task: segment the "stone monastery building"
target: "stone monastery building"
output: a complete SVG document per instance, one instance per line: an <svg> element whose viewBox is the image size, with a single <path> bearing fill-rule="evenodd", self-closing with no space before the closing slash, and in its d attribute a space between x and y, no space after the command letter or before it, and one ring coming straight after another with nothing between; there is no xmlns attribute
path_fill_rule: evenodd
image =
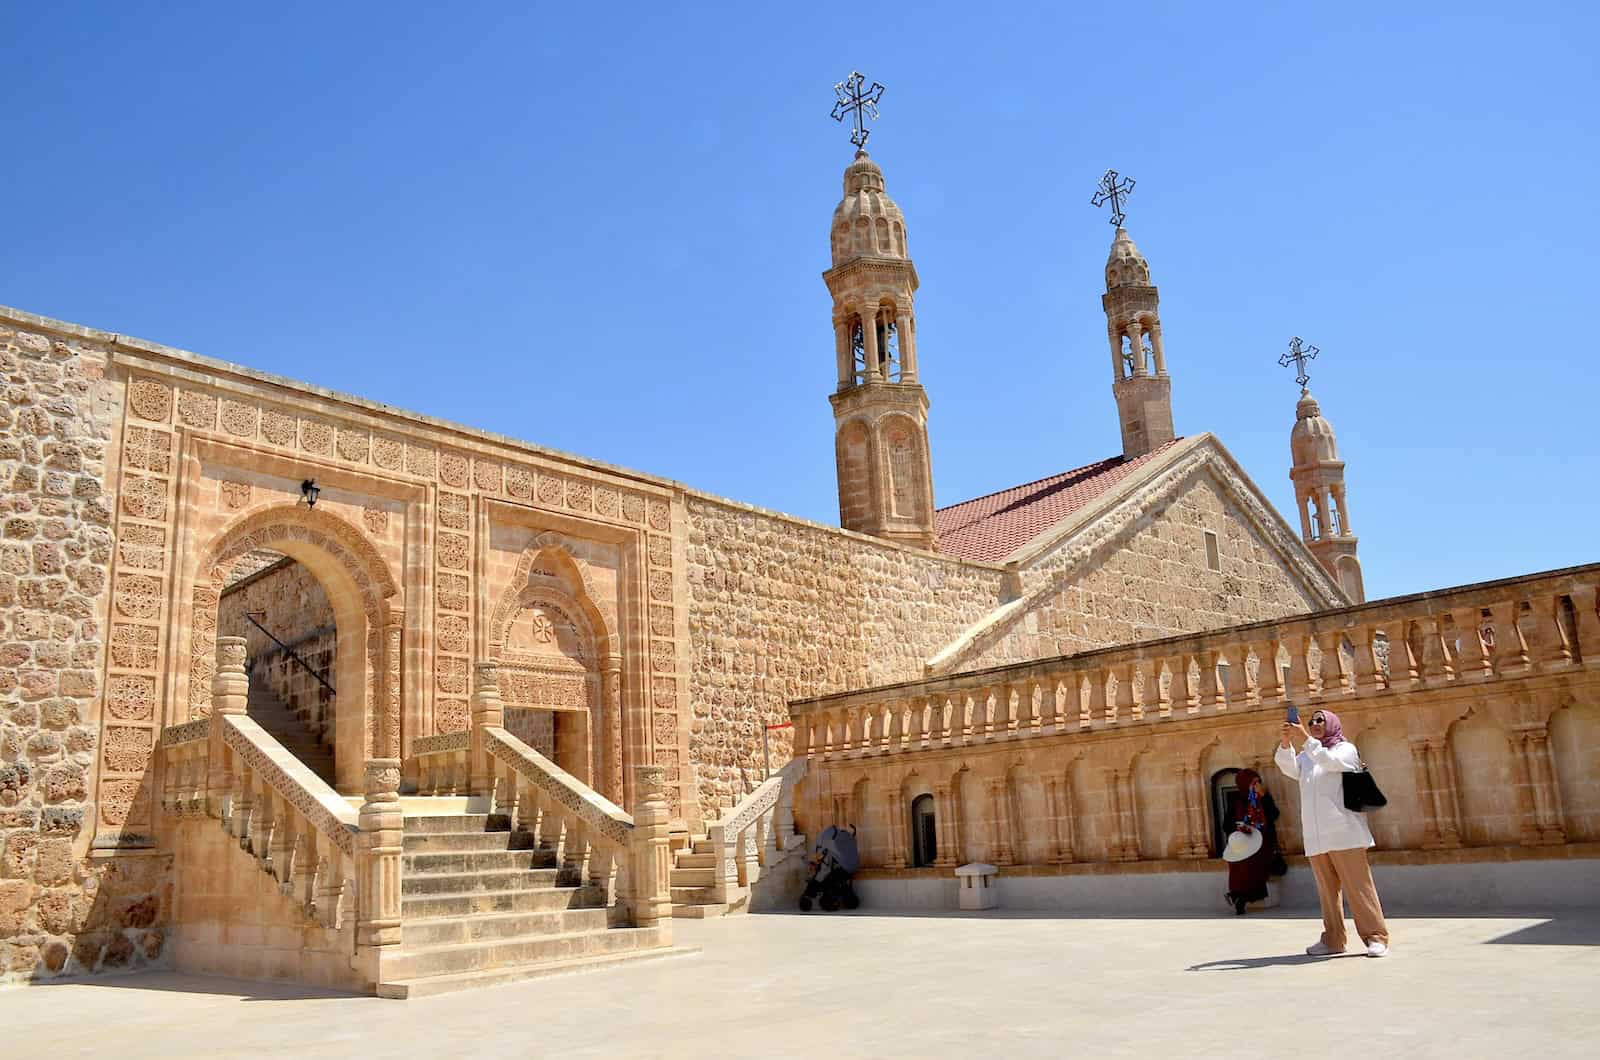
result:
<svg viewBox="0 0 1600 1060"><path fill-rule="evenodd" d="M1558 857L1592 875L1600 834L1596 567L1366 605L1333 430L1305 393L1290 432L1299 525L1286 524L1215 436L1174 430L1168 357L1150 265L1120 226L1109 249L1102 294L1121 451L998 493L936 508L922 375L907 221L865 151L847 166L829 233L840 529L762 510L686 486L109 332L0 310L0 978L16 981L153 965L332 984L403 997L567 967L671 952L671 919L791 901L801 837L837 820L860 826L868 900L929 904L951 887L949 865L982 858L1056 902L1112 869L1138 879L1205 881L1216 871L1209 807L1232 770L1269 756L1283 701L1349 700L1340 708L1401 810L1380 830L1385 847L1422 868Z"/></svg>

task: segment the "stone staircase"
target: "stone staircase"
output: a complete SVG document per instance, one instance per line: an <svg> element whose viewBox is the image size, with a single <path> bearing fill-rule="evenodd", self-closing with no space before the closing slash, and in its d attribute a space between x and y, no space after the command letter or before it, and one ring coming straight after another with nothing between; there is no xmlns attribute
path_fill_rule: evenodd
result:
<svg viewBox="0 0 1600 1060"><path fill-rule="evenodd" d="M376 986L379 997L413 998L555 974L608 967L626 961L681 956L693 950L661 946L662 929L617 926L600 887L580 885L576 875L558 865L554 850L532 848L530 836L510 831L507 817L485 813L413 814L409 808L425 800L408 798L404 827L402 877L402 941L398 955L385 961L385 980Z"/></svg>
<svg viewBox="0 0 1600 1060"><path fill-rule="evenodd" d="M251 681L247 702L247 714L281 745L293 754L330 787L335 783L334 756L304 724L298 714L277 698L264 681Z"/></svg>
<svg viewBox="0 0 1600 1060"><path fill-rule="evenodd" d="M687 846L676 851L670 877L670 884L674 917L699 919L723 916L730 911L727 903L717 901L714 885L715 855L708 836L692 836Z"/></svg>

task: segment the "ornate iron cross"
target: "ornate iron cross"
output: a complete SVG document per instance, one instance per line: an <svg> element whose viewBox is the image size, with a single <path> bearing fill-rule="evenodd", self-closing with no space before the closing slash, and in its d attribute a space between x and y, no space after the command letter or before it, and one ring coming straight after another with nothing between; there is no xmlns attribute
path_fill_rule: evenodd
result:
<svg viewBox="0 0 1600 1060"><path fill-rule="evenodd" d="M1113 169L1108 169L1100 181L1097 190L1091 200L1091 204L1097 208L1109 202L1111 207L1110 223L1120 228L1125 218L1121 206L1134 189L1136 183L1134 179L1121 176Z"/></svg>
<svg viewBox="0 0 1600 1060"><path fill-rule="evenodd" d="M876 120L879 116L877 106L885 89L883 85L875 81L865 89L866 78L859 72L853 70L849 77L833 86L837 99L830 116L841 123L849 113L854 121L850 142L863 151L870 133L865 124L867 120Z"/></svg>
<svg viewBox="0 0 1600 1060"><path fill-rule="evenodd" d="M1316 358L1320 351L1318 347L1305 342L1297 336L1290 339L1288 351L1281 355L1278 360L1279 365L1287 367L1292 363L1297 368L1296 382L1304 389L1309 381L1309 377L1305 370L1306 362Z"/></svg>

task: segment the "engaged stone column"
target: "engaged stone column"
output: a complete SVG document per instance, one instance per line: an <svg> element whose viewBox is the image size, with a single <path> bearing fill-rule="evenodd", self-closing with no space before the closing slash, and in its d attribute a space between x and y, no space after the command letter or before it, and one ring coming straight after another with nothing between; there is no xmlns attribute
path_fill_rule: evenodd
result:
<svg viewBox="0 0 1600 1060"><path fill-rule="evenodd" d="M955 815L956 810L952 789L948 784L933 787L937 809L936 818L936 838L937 850L934 864L940 866L952 866L957 864L959 855Z"/></svg>
<svg viewBox="0 0 1600 1060"><path fill-rule="evenodd" d="M903 868L906 864L906 807L903 793L897 789L889 792L887 799L889 818L889 839L890 847L886 860L886 866L890 868Z"/></svg>
<svg viewBox="0 0 1600 1060"><path fill-rule="evenodd" d="M474 688L472 700L471 728L469 758L469 793L493 795L494 774L486 744L485 729L489 727L504 727L504 708L498 692L498 662L477 662L474 666Z"/></svg>
<svg viewBox="0 0 1600 1060"><path fill-rule="evenodd" d="M1548 731L1544 723L1535 723L1517 728L1514 735L1531 791L1533 815L1533 828L1529 830L1525 843L1558 844L1567 842L1558 786L1555 782L1550 757Z"/></svg>
<svg viewBox="0 0 1600 1060"><path fill-rule="evenodd" d="M246 670L247 642L244 637L218 637L216 642L215 669L211 684L211 717L208 735L205 805L207 814L215 818L222 817L224 803L235 785L226 764L223 735L223 719L228 715L246 715L248 698L248 678Z"/></svg>
<svg viewBox="0 0 1600 1060"><path fill-rule="evenodd" d="M633 813L634 827L630 837L628 855L628 876L623 900L635 927L659 927L663 943L669 941L671 928L670 857L668 846L669 811L665 796L665 769L657 765L641 765L634 768L635 809Z"/></svg>
<svg viewBox="0 0 1600 1060"><path fill-rule="evenodd" d="M377 720L377 747L384 758L403 758L401 744L402 672L403 661L402 644L405 613L400 607L390 607L383 631L382 644L384 669L381 707Z"/></svg>
<svg viewBox="0 0 1600 1060"><path fill-rule="evenodd" d="M621 684L621 658L611 657L602 674L602 698L604 714L604 772L600 774L604 779L604 794L620 806L624 797L623 730ZM595 739L601 738L597 731Z"/></svg>
<svg viewBox="0 0 1600 1060"><path fill-rule="evenodd" d="M1015 862L1009 799L1009 782L1004 776L989 779L988 785L991 803L992 831L991 858L996 865L1009 865Z"/></svg>
<svg viewBox="0 0 1600 1060"><path fill-rule="evenodd" d="M398 759L370 759L364 765L365 801L359 812L357 847L357 880L359 911L357 938L358 956L366 950L362 963L363 970L375 983L381 979L380 950L399 946L401 939L401 860L403 848L403 818L398 791L402 766Z"/></svg>

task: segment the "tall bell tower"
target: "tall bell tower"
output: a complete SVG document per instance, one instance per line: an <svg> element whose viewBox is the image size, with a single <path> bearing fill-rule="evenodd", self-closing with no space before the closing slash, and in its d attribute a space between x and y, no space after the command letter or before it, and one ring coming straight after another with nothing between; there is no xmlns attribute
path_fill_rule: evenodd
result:
<svg viewBox="0 0 1600 1060"><path fill-rule="evenodd" d="M883 171L865 152L866 133L860 119L876 101L861 92L864 79L855 73L835 88L841 99L834 116L855 112L857 154L844 172L842 199L834 211L831 227L831 268L822 275L833 300L837 387L830 397L836 423L836 452L841 526L929 550L936 548L931 467L927 430L928 397L919 382L914 307L918 276L908 254L905 220L899 207L885 193Z"/></svg>
<svg viewBox="0 0 1600 1060"><path fill-rule="evenodd" d="M1171 382L1167 372L1160 320L1158 289L1150 283L1149 266L1126 231L1118 225L1105 269L1106 291L1101 300L1106 315L1113 370L1113 387L1125 459L1136 458L1172 440L1175 436L1171 406Z"/></svg>
<svg viewBox="0 0 1600 1060"><path fill-rule="evenodd" d="M1308 389L1309 378L1304 365L1321 351L1298 337L1291 339L1288 352L1278 358L1282 366L1295 365L1301 392L1296 407L1296 420L1291 433L1291 479L1294 485L1303 538L1308 548L1354 603L1365 601L1363 577L1357 552L1358 540L1351 527L1345 491L1344 462L1339 458L1334 430Z"/></svg>

